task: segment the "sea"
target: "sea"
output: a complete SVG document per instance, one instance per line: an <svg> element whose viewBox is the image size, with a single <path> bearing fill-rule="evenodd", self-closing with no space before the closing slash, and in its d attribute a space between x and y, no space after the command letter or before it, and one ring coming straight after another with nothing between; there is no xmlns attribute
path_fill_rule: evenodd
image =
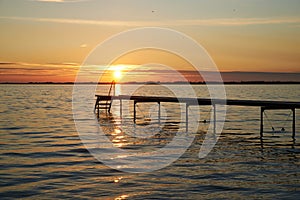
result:
<svg viewBox="0 0 300 200"><path fill-rule="evenodd" d="M266 110L264 114L264 136L260 137L260 107L226 106L226 117L220 134L215 144L208 154L199 158L199 152L213 118L213 108L209 106L189 107L189 122L198 125L188 130L195 136L191 143L177 159L157 169L134 172L118 169L117 165L109 165L101 157L96 157L90 152L82 138L74 117L73 85L61 84L0 84L0 199L12 199L16 198L31 199L189 199L300 199L300 113L296 109L296 137L292 138L292 110ZM158 116L158 103L145 103L137 104L136 113L136 123L133 122L133 102L125 101L121 104L117 100L112 103L111 113L101 110L98 117L94 110L95 96L86 96L88 109L98 127L111 143L113 147L137 153L154 151L167 146L176 136L186 130L185 111L175 103L160 103L161 116ZM226 99L273 100L291 101L300 102L300 84L234 84L225 86ZM116 85L116 93L120 95L169 96L186 97L187 85L126 85ZM206 85L191 85L197 97L210 98L210 94ZM110 85L99 85L95 94L107 94ZM154 166L161 161L148 159L149 166ZM176 89L182 93L171 92ZM172 151L178 151L174 145ZM168 159L161 155L161 160ZM106 151L104 147L98 152Z"/></svg>

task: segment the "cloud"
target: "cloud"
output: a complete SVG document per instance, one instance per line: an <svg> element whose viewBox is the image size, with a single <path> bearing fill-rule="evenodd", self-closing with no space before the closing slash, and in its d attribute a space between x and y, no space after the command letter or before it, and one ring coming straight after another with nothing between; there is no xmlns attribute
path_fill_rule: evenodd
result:
<svg viewBox="0 0 300 200"><path fill-rule="evenodd" d="M78 70L79 66L79 64L73 63L52 63L40 64L34 63L16 62L17 63L9 62L0 62L0 71L24 71L48 71L65 70Z"/></svg>
<svg viewBox="0 0 300 200"><path fill-rule="evenodd" d="M165 20L157 21L127 21L105 20L92 20L78 19L56 18L37 18L29 17L7 16L2 16L0 19L17 20L29 21L42 22L59 23L68 24L91 25L114 26L125 26L129 27L148 26L240 26L253 25L288 24L300 24L300 18L295 18L291 17L287 18L227 18L205 19L199 19L177 20L171 20L163 21Z"/></svg>
<svg viewBox="0 0 300 200"><path fill-rule="evenodd" d="M217 19L191 20L186 20L176 21L180 24L185 25L198 25L217 26L235 26L254 25L272 24L276 24L295 23L300 23L300 18L225 18L221 19Z"/></svg>
<svg viewBox="0 0 300 200"><path fill-rule="evenodd" d="M35 0L38 2L66 2L63 0Z"/></svg>
<svg viewBox="0 0 300 200"><path fill-rule="evenodd" d="M70 62L64 62L60 63L47 63L44 65L58 66L77 66L77 67L81 64Z"/></svg>
<svg viewBox="0 0 300 200"><path fill-rule="evenodd" d="M14 65L18 63L12 62L0 62L0 65Z"/></svg>
<svg viewBox="0 0 300 200"><path fill-rule="evenodd" d="M1 62L0 69L0 82L29 82L33 81L42 82L49 81L64 82L73 81L77 73L79 66L72 63L50 63L42 64L34 63L16 62L18 63Z"/></svg>
<svg viewBox="0 0 300 200"><path fill-rule="evenodd" d="M55 3L71 3L78 2L89 1L87 0L30 0L33 1L40 2Z"/></svg>
<svg viewBox="0 0 300 200"><path fill-rule="evenodd" d="M87 44L82 44L81 43L80 48L86 48L87 46Z"/></svg>
<svg viewBox="0 0 300 200"><path fill-rule="evenodd" d="M50 63L42 64L18 62L20 63L4 62L0 62L0 82L4 82L8 81L13 82L19 82L21 79L23 82L36 81L55 81L66 82L73 81L78 71L80 66L75 63ZM129 81L171 81L183 81L183 79L177 76L177 73L181 73L183 77L190 81L202 81L202 79L199 75L198 71L186 70L179 70L177 71L159 68L154 66L152 67L148 66L144 67L136 65L130 65L126 66L124 65L122 70L124 74L124 82ZM224 81L296 81L300 80L300 72L283 73L283 72L233 72L221 72ZM100 80L103 82L110 82L112 70L106 70L106 66L96 65L89 65L87 66L82 66L81 71L81 77L84 81L88 82L92 80L98 80L100 74L103 79ZM214 77L215 72L207 71L200 73L205 73L207 77Z"/></svg>

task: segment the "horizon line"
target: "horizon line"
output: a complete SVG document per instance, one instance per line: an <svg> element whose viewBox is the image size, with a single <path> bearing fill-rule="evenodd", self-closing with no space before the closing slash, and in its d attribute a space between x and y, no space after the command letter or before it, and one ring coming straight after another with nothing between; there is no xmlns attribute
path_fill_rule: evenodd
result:
<svg viewBox="0 0 300 200"><path fill-rule="evenodd" d="M193 81L189 82L177 81L170 82L166 81L149 81L143 82L134 81L130 82L118 82L115 84L155 84L153 85L162 84L300 84L300 81L227 81L221 82L213 81L209 82L201 81ZM105 85L113 83L111 82L63 82L58 82L46 81L44 82L0 82L0 84L4 85L7 84L98 84Z"/></svg>

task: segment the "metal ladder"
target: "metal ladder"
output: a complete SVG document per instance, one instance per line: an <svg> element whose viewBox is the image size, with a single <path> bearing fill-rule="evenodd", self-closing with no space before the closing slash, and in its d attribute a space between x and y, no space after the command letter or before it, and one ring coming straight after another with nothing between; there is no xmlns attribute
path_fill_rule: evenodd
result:
<svg viewBox="0 0 300 200"><path fill-rule="evenodd" d="M111 98L107 99L102 99L99 97L97 97L94 109L95 112L97 110L99 116L99 112L101 108L102 109L109 113L110 113L113 101L112 95L113 96L115 96L115 81L112 81L112 82L109 89L108 96ZM113 90L113 95L111 94L112 92Z"/></svg>

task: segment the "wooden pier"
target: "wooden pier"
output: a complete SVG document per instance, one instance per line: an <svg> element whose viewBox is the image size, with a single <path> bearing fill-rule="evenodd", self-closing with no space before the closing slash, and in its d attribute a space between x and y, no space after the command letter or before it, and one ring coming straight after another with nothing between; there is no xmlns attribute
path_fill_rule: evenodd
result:
<svg viewBox="0 0 300 200"><path fill-rule="evenodd" d="M296 128L296 109L300 109L300 102L282 101L255 100L249 100L217 99L195 98L182 98L170 97L148 96L136 96L120 95L116 96L106 95L96 95L95 111L97 111L99 118L99 114L101 107L101 101L107 101L111 102L115 100L120 100L120 113L122 113L122 100L128 100L133 101L133 106L134 110L133 117L134 123L136 123L136 103L154 102L158 103L158 115L160 119L160 104L163 102L184 103L186 106L186 130L188 131L188 106L194 106L209 105L213 106L214 114L214 119L216 119L216 105L241 106L261 107L260 116L260 136L263 137L264 127L264 114L263 116L265 110L292 110L293 114L292 125L292 136L295 140ZM216 120L214 120L214 129L216 126Z"/></svg>

